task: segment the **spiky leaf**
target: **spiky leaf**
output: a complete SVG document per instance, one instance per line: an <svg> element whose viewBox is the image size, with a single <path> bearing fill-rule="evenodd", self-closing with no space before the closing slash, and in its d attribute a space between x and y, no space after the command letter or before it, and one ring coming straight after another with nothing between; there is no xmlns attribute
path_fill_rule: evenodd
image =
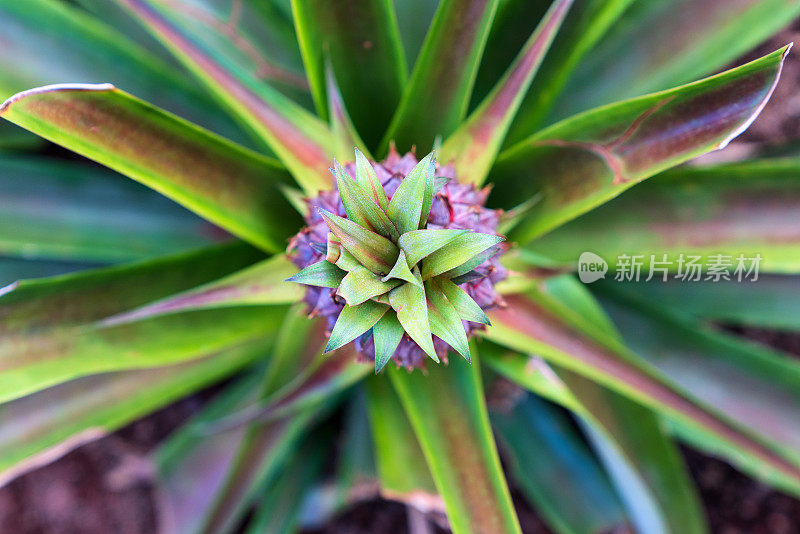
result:
<svg viewBox="0 0 800 534"><path fill-rule="evenodd" d="M432 334L446 342L469 362L471 362L471 357L465 329L460 317L454 307L447 299L439 287L427 280L425 284L425 293L428 300L428 311Z"/></svg>
<svg viewBox="0 0 800 534"><path fill-rule="evenodd" d="M355 150L356 162L356 181L365 191L369 191L370 195L382 210L386 211L388 207L388 198L372 165L362 152L356 148Z"/></svg>
<svg viewBox="0 0 800 534"><path fill-rule="evenodd" d="M404 284L389 293L389 299L392 308L396 311L397 317L406 332L437 364L439 360L434 349L431 334L427 305L424 288L420 285ZM419 278L419 270L415 267L414 272L415 276Z"/></svg>
<svg viewBox="0 0 800 534"><path fill-rule="evenodd" d="M355 306L344 306L337 320L325 349L325 353L330 352L350 342L374 326L377 321L382 317L389 308L388 306L371 301L367 301L363 303Z"/></svg>
<svg viewBox="0 0 800 534"><path fill-rule="evenodd" d="M405 251L407 260L410 265L415 265L421 260L430 254L446 245L458 237L470 231L469 230L449 229L431 229L429 230L415 230L407 232L400 236L399 243L400 247Z"/></svg>
<svg viewBox="0 0 800 534"><path fill-rule="evenodd" d="M401 248L397 261L391 271L383 279L384 282L393 279L402 280L419 286L421 282L415 277L409 268L409 265L407 261L405 252Z"/></svg>
<svg viewBox="0 0 800 534"><path fill-rule="evenodd" d="M373 199L369 197L368 192L352 179L345 169L337 162L335 162L335 175L341 199L349 219L358 224L383 236L390 237L397 239L400 235L392 222L386 214Z"/></svg>
<svg viewBox="0 0 800 534"><path fill-rule="evenodd" d="M270 160L210 133L109 85L82 85L78 84L39 88L16 95L0 106L0 116L52 141L97 161L158 191L233 233L270 251L277 252L285 247L285 239L296 226L297 217L275 186L288 180L286 174Z"/></svg>
<svg viewBox="0 0 800 534"><path fill-rule="evenodd" d="M454 158L454 164L457 174L476 184L483 183L500 149L508 129L531 83L536 72L571 5L573 0L556 0L551 6L502 78L497 83L492 91L447 140L442 149L443 160L448 161Z"/></svg>
<svg viewBox="0 0 800 534"><path fill-rule="evenodd" d="M432 188L428 189L428 180L432 178L434 171L433 155L429 154L414 167L403 180L388 205L387 214L394 224L400 234L419 229L422 211L428 194L432 195Z"/></svg>
<svg viewBox="0 0 800 534"><path fill-rule="evenodd" d="M373 326L373 336L375 348L375 370L376 374L381 371L392 356L397 348L404 334L404 330L395 313L387 313Z"/></svg>
<svg viewBox="0 0 800 534"><path fill-rule="evenodd" d="M459 236L446 245L440 248L425 258L422 264L422 276L424 280L459 267L490 247L494 246L503 240L501 236L473 232Z"/></svg>
<svg viewBox="0 0 800 534"><path fill-rule="evenodd" d="M466 113L475 76L478 70L482 52L499 0L444 0L440 2L409 81L382 144L382 148L387 148L390 140L395 140L402 149L407 149L414 145L427 147L432 144L436 135L449 135Z"/></svg>
<svg viewBox="0 0 800 534"><path fill-rule="evenodd" d="M462 289L451 280L446 277L442 276L431 279L430 282L434 284L443 292L447 299L457 311L461 319L488 325L490 324L489 319L477 303Z"/></svg>
<svg viewBox="0 0 800 534"><path fill-rule="evenodd" d="M385 281L368 269L362 266L357 266L347 273L338 288L338 294L343 297L349 306L355 306L373 297L386 293L399 285L401 281L396 279Z"/></svg>
<svg viewBox="0 0 800 534"><path fill-rule="evenodd" d="M493 169L494 197L508 205L518 203L520 199L539 194L541 198L511 235L513 240L525 243L605 202L644 179L701 154L725 147L730 141L746 129L762 110L776 86L789 47L785 47L757 60L706 79L665 91L594 109L546 128L501 153ZM519 176L528 176L532 179L520 181Z"/></svg>
<svg viewBox="0 0 800 534"><path fill-rule="evenodd" d="M191 27L182 23L182 19L170 10L157 6L155 0L115 0L122 4L197 77L246 124L264 140L292 173L295 178L309 194L328 187L331 181L327 171L330 154L336 149L328 126L305 109L277 91L269 84L262 83L255 73L237 64L224 52L203 42L209 32L208 26Z"/></svg>
<svg viewBox="0 0 800 534"><path fill-rule="evenodd" d="M399 251L395 244L386 238L355 223L323 209L319 208L320 213L330 229L341 241L342 247L352 254L361 264L377 274L385 274L389 272L394 264Z"/></svg>
<svg viewBox="0 0 800 534"><path fill-rule="evenodd" d="M474 269L483 263L496 255L502 250L501 245L494 245L479 253L469 260L462 264L442 274L442 276L452 279L458 284L473 280L476 274Z"/></svg>
<svg viewBox="0 0 800 534"><path fill-rule="evenodd" d="M310 265L285 281L307 285L332 288L337 288L345 277L346 272L326 260L323 260Z"/></svg>

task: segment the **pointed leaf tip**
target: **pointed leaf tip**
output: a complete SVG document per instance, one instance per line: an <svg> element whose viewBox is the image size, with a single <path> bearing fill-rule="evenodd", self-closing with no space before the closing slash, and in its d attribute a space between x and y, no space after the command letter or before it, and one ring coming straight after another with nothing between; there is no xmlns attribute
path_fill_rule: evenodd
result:
<svg viewBox="0 0 800 534"><path fill-rule="evenodd" d="M378 374L386 365L398 347L403 335L404 331L402 326L394 313L386 313L373 328L373 335L375 347L375 373Z"/></svg>
<svg viewBox="0 0 800 534"><path fill-rule="evenodd" d="M341 241L341 246L349 252L364 266L375 273L383 275L390 271L396 260L399 250L390 240L350 220L334 214L322 208L317 208L329 228Z"/></svg>
<svg viewBox="0 0 800 534"><path fill-rule="evenodd" d="M359 265L350 271L342 280L337 292L351 307L362 303L369 299L386 293L398 286L402 282L396 279L388 280L382 279L368 269Z"/></svg>
<svg viewBox="0 0 800 534"><path fill-rule="evenodd" d="M392 279L402 280L422 287L422 282L415 277L409 268L405 253L401 248L397 261L392 269L382 280L385 282Z"/></svg>
<svg viewBox="0 0 800 534"><path fill-rule="evenodd" d="M425 291L428 302L429 319L432 333L444 341L465 358L467 362L471 362L471 355L465 329L460 316L439 287L431 281L426 281L425 286Z"/></svg>
<svg viewBox="0 0 800 534"><path fill-rule="evenodd" d="M386 237L398 238L399 234L389 218L370 195L370 191L363 188L351 178L349 174L339 163L334 160L335 169L334 173L342 202L349 219L367 229Z"/></svg>
<svg viewBox="0 0 800 534"><path fill-rule="evenodd" d="M427 303L424 288L413 284L403 284L389 293L389 298L392 308L396 311L397 317L406 332L435 362L440 362L433 345L428 313ZM414 275L419 277L419 268L414 268Z"/></svg>
<svg viewBox="0 0 800 534"><path fill-rule="evenodd" d="M378 178L377 174L369 161L359 149L355 147L356 167L356 182L360 185L362 189L368 192L384 213L388 208L389 201L384 189Z"/></svg>
<svg viewBox="0 0 800 534"><path fill-rule="evenodd" d="M339 316L326 346L324 353L326 354L341 347L350 342L373 327L389 308L389 306L371 301L367 301L356 306L344 306Z"/></svg>
<svg viewBox="0 0 800 534"><path fill-rule="evenodd" d="M283 281L288 282L310 286L328 287L333 288L338 287L344 277L345 272L326 260L323 260L312 264L293 276Z"/></svg>
<svg viewBox="0 0 800 534"><path fill-rule="evenodd" d="M481 253L503 241L504 237L491 234L472 232L457 237L449 243L429 255L422 263L422 279L426 280L439 274L446 273L456 276L452 271L469 262L474 258L482 259ZM470 265L465 272L472 269L477 265ZM481 259L480 263L486 260Z"/></svg>
<svg viewBox="0 0 800 534"><path fill-rule="evenodd" d="M408 174L403 180L388 205L387 214L394 224L400 234L418 229L426 205L428 211L432 202L433 190L433 154L431 153L421 160ZM427 220L427 212L424 216Z"/></svg>
<svg viewBox="0 0 800 534"><path fill-rule="evenodd" d="M421 260L430 254L446 245L458 237L469 232L469 230L461 229L427 229L423 230L415 230L407 232L400 236L399 241L400 248L405 252L409 265L414 266Z"/></svg>
<svg viewBox="0 0 800 534"><path fill-rule="evenodd" d="M484 312L476 302L461 288L453 281L443 276L431 279L432 281L443 293L447 299L453 306L461 318L461 319L487 325L490 325L490 321Z"/></svg>

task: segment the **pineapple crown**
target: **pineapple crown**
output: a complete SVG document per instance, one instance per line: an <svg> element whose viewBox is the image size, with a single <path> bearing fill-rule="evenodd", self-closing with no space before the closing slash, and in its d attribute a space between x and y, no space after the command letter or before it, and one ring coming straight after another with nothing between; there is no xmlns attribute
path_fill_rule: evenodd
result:
<svg viewBox="0 0 800 534"><path fill-rule="evenodd" d="M345 302L334 324L325 352L330 352L358 338L371 329L374 346L376 372L380 371L396 352L405 333L432 360L439 362L432 335L443 341L470 362L471 358L467 334L470 330L462 321L489 324L488 319L480 305L460 285L486 276L475 269L498 253L503 237L466 228L439 228L428 222L435 195L444 187L448 179L437 175L434 153L427 155L406 174L390 197L369 160L356 148L354 179L336 160L331 171L335 178L345 218L319 206L315 207L327 228L327 243L313 242L309 245L325 258L305 267L287 281L335 290L334 295Z"/></svg>

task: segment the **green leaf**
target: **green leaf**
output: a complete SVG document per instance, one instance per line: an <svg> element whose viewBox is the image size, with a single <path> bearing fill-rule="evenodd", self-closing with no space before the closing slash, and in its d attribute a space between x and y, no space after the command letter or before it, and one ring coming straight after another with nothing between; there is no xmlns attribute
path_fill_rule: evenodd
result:
<svg viewBox="0 0 800 534"><path fill-rule="evenodd" d="M641 358L698 399L721 413L796 462L800 464L800 431L790 422L797 419L800 394L800 366L783 354L710 328L697 326L692 319L674 311L604 288L601 293L604 297L603 302L618 325L626 342ZM769 473L769 469L762 469L762 473Z"/></svg>
<svg viewBox="0 0 800 534"><path fill-rule="evenodd" d="M336 395L366 373L368 368L353 363L353 352L340 350L334 356L322 357L319 350L322 340L319 335L298 335L309 331L297 328L299 319L311 324L307 319L296 314L296 310L288 314L281 327L266 372L256 372L258 381L245 390L249 394L227 405L225 409L206 412L178 433L159 456L159 466L170 475L168 479L178 495L173 497L190 514L184 531L226 531L239 520L251 502L271 484L298 445L298 439L313 420L323 417L336 406ZM227 447L228 455L222 455L221 464L211 479L197 480L194 473L205 469L203 455L210 445L220 444L220 439L232 435L237 438ZM191 477L189 487L181 491L180 482L187 475ZM186 463L186 458L203 462L201 466ZM198 494L190 491L196 486L204 490ZM195 500L186 503L185 492ZM289 383L283 381L288 377L294 377ZM314 334L322 329L311 328Z"/></svg>
<svg viewBox="0 0 800 534"><path fill-rule="evenodd" d="M70 262L35 260L26 260L22 258L14 257L2 257L0 260L0 288L13 284L14 282L24 278L31 279L61 275L80 270L95 267L97 265Z"/></svg>
<svg viewBox="0 0 800 534"><path fill-rule="evenodd" d="M34 89L14 96L0 107L0 116L37 134L139 181L176 201L223 228L269 251L281 251L285 246L285 238L296 230L300 220L275 187L289 178L269 160L212 134L108 85L67 85Z"/></svg>
<svg viewBox="0 0 800 534"><path fill-rule="evenodd" d="M373 334L375 349L375 374L379 373L391 358L398 347L404 333L404 330L395 313L387 313L373 326Z"/></svg>
<svg viewBox="0 0 800 534"><path fill-rule="evenodd" d="M378 178L376 173L370 162L358 148L355 149L356 163L356 181L364 191L368 191L370 195L384 212L388 209L388 199L384 189Z"/></svg>
<svg viewBox="0 0 800 534"><path fill-rule="evenodd" d="M478 304L461 288L448 278L444 277L435 277L428 282L436 285L439 290L441 290L447 299L462 319L482 324L489 325L490 321Z"/></svg>
<svg viewBox="0 0 800 534"><path fill-rule="evenodd" d="M396 279L405 281L419 286L421 283L413 274L409 268L405 253L401 248L397 261L392 269L382 280L385 282L391 279Z"/></svg>
<svg viewBox="0 0 800 534"><path fill-rule="evenodd" d="M331 288L338 288L345 276L346 272L326 260L321 261L310 265L285 281L308 285Z"/></svg>
<svg viewBox="0 0 800 534"><path fill-rule="evenodd" d="M249 77L267 83L285 95L305 105L312 103L304 75L302 59L293 26L290 6L283 0L269 0L262 2L240 2L232 6L218 3L214 0L194 0L190 5L183 2L159 2L153 5L177 27L211 53L222 63ZM109 2L105 0L75 0L82 4L94 4L89 8L97 13L99 3L115 5L128 24L134 23L161 52L170 58L170 50L158 42L158 38L136 17L131 17L129 11L120 0ZM103 11L109 11L109 7L104 6ZM98 13L102 19L105 13Z"/></svg>
<svg viewBox="0 0 800 534"><path fill-rule="evenodd" d="M498 81L491 92L457 129L450 135L442 146L441 159L445 161L452 161L457 175L464 177L470 182L479 185L484 182L505 138L507 131L521 104L541 63L572 4L572 0L556 0L542 19L502 78Z"/></svg>
<svg viewBox="0 0 800 534"><path fill-rule="evenodd" d="M449 135L455 129L465 116L476 74L498 0L441 0L439 4L411 76L387 132L383 139L380 152L384 152L393 139L401 150L409 149L413 145L424 147L431 146L436 135Z"/></svg>
<svg viewBox="0 0 800 534"><path fill-rule="evenodd" d="M218 532L227 530L239 520L265 481L272 481L284 466L287 459L297 447L315 414L309 411L287 420L268 423L252 428L206 435L204 431L207 424L225 413L224 408L235 409L243 405L240 398L238 403L231 403L226 407L211 406L170 438L157 453L161 489L164 495L166 507L178 528L178 532Z"/></svg>
<svg viewBox="0 0 800 534"><path fill-rule="evenodd" d="M732 4L715 0L678 0L669 4L635 2L608 34L587 54L554 107L556 120L593 107L686 83L718 71L752 50L790 23L800 14L800 5L782 0L748 1ZM591 90L585 86L587 80L591 80ZM661 54L662 50L670 50L669 54ZM692 12L695 16L686 16L686 12Z"/></svg>
<svg viewBox="0 0 800 534"><path fill-rule="evenodd" d="M503 237L490 234L471 232L459 236L446 245L440 248L426 257L422 265L422 276L425 281L432 277L452 270L462 265L489 248L503 241ZM469 268L470 271L474 266Z"/></svg>
<svg viewBox="0 0 800 534"><path fill-rule="evenodd" d="M409 61L413 62L417 58L429 27L438 6L439 0L406 0L401 2L393 2L405 54Z"/></svg>
<svg viewBox="0 0 800 534"><path fill-rule="evenodd" d="M751 326L790 331L800 331L800 289L795 276L781 275L759 275L757 283L749 283L702 281L687 284L672 280L668 282L657 281L634 283L619 283L618 290L624 294L631 294L639 300L651 300L682 314L687 314L701 321L714 321L745 326Z"/></svg>
<svg viewBox="0 0 800 534"><path fill-rule="evenodd" d="M367 394L366 399L379 478L381 494L412 506L423 503L432 508L440 499L426 462L424 455L399 398L386 377L370 377L365 380Z"/></svg>
<svg viewBox="0 0 800 534"><path fill-rule="evenodd" d="M334 244L329 241L328 246L329 251L333 247L338 248L338 257L335 262L338 267L349 272L362 266L354 256L344 249L338 244Z"/></svg>
<svg viewBox="0 0 800 534"><path fill-rule="evenodd" d="M376 145L384 132L400 99L401 92L406 82L406 65L392 3L388 0L355 0L345 3L322 0L292 0L295 24L312 93L319 112L323 116L327 108L325 98L325 55L329 56L336 78L340 81L343 99L352 116L354 124L370 146Z"/></svg>
<svg viewBox="0 0 800 534"><path fill-rule="evenodd" d="M214 312L177 315L163 320L146 321L116 328L103 328L96 322L106 317L213 279L246 265L259 256L251 248L236 244L129 266L109 268L32 281L22 281L6 288L0 299L0 315L2 319L0 350L0 381L3 400L8 400L69 379L96 372L157 366L197 357L255 336L257 331L269 333L269 324L258 324L274 314L263 308L225 312L213 321ZM186 334L202 327L209 327L207 339Z"/></svg>
<svg viewBox="0 0 800 534"><path fill-rule="evenodd" d="M571 371L557 367L547 371L570 390L570 409L580 417L588 438L601 457L638 530L645 531L706 532L705 524L697 496L678 451L667 436L661 420L647 408L619 394L609 390ZM551 278L545 284L548 293L555 295L563 305L582 317L601 334L609 334L618 339L616 329L587 288L568 275Z"/></svg>
<svg viewBox="0 0 800 534"><path fill-rule="evenodd" d="M131 309L214 280L243 268L263 258L263 254L244 243L229 243L186 253L126 265L87 270L71 274L36 280L22 280L4 288L0 297L0 332L5 336L23 336L27 333L41 332L49 328L65 328L94 322L123 311Z"/></svg>
<svg viewBox="0 0 800 534"><path fill-rule="evenodd" d="M373 199L369 196L368 192L352 179L348 173L338 162L334 162L336 180L341 199L349 219L358 224L385 237L398 238L399 234L393 223Z"/></svg>
<svg viewBox="0 0 800 534"><path fill-rule="evenodd" d="M219 279L192 289L104 319L98 323L104 326L117 325L168 314L207 309L216 309L242 306L291 304L302 300L303 290L297 286L285 283L287 274L293 273L296 267L283 255L277 255Z"/></svg>
<svg viewBox="0 0 800 534"><path fill-rule="evenodd" d="M351 220L340 217L321 208L317 208L329 228L341 241L341 246L349 252L364 266L376 274L385 274L389 272L395 261L399 251L395 244L386 238L359 225Z"/></svg>
<svg viewBox="0 0 800 534"><path fill-rule="evenodd" d="M300 106L284 96L263 81L240 61L234 61L222 51L206 42L210 29L204 25L181 24L178 14L156 7L154 0L117 0L181 61L185 67L195 74L222 103L270 147L308 194L329 188L331 181L327 170L331 156L336 148L328 126Z"/></svg>
<svg viewBox="0 0 800 534"><path fill-rule="evenodd" d="M350 342L374 326L390 307L371 301L367 301L359 305L353 306L345 305L337 320L327 345L324 352L328 353Z"/></svg>
<svg viewBox="0 0 800 534"><path fill-rule="evenodd" d="M464 357L467 361L471 362L469 344L464 326L459 315L453 306L444 295L439 287L428 280L425 284L425 293L428 300L428 314L432 333L444 341Z"/></svg>
<svg viewBox="0 0 800 534"><path fill-rule="evenodd" d="M145 100L238 142L252 143L252 139L241 130L213 100L187 78L183 72L141 47L141 41L132 40L120 34L112 21L106 18L98 18L59 0L31 0L26 2L3 3L0 7L0 33L9 37L4 43L4 53L0 59L0 101L29 88L64 82L85 81L111 81Z"/></svg>
<svg viewBox="0 0 800 534"><path fill-rule="evenodd" d="M396 280L385 281L368 269L362 266L359 266L348 272L338 288L337 294L344 298L349 306L355 306L364 302L376 296L385 294L399 285L400 281Z"/></svg>
<svg viewBox="0 0 800 534"><path fill-rule="evenodd" d="M313 359L306 369L259 404L254 406L251 413L244 412L243 416L254 415L253 420L272 421L297 414L309 408L321 406L332 407L330 400L335 396L361 380L370 373L370 366L356 361L357 354L353 347L344 347L330 354L320 354L318 350L312 353ZM234 417L233 422L238 418Z"/></svg>
<svg viewBox="0 0 800 534"><path fill-rule="evenodd" d="M431 165L432 169L426 176L425 187L423 195L423 200L417 229L424 229L427 225L434 196L437 191L437 181L435 175L436 159L436 155L440 150L441 141L437 144L435 143L432 151L433 157ZM440 139L438 135L436 139Z"/></svg>
<svg viewBox="0 0 800 534"><path fill-rule="evenodd" d="M555 369L584 408L581 412L588 438L600 456L630 514L632 521L639 531L646 532L652 531L702 533L707 531L699 499L679 451L667 436L660 420L649 409L570 371Z"/></svg>
<svg viewBox="0 0 800 534"><path fill-rule="evenodd" d="M329 451L327 445L332 436L325 432L314 432L298 448L275 477L268 479L268 484L263 484L263 492L259 495L252 518L250 519L244 532L250 534L293 532L299 527L304 503L310 492L314 483L320 476Z"/></svg>
<svg viewBox="0 0 800 534"><path fill-rule="evenodd" d="M101 437L155 410L219 380L231 374L262 354L264 341L259 341L231 349L190 362L154 369L110 373L82 378L56 386L30 396L12 401L0 406L0 485L39 465L45 459L50 460L87 441Z"/></svg>
<svg viewBox="0 0 800 534"><path fill-rule="evenodd" d="M353 363L354 354L350 351L340 351L330 357L322 357L317 350L316 356L296 379L274 392L264 383L261 390L264 399L246 409L243 413L255 409L255 413L260 416L255 418L238 446L233 462L225 477L225 483L215 497L212 506L207 507L204 519L204 532L225 532L230 530L241 518L253 500L275 481L286 460L298 446L298 440L315 419L324 417L328 411L336 407L336 395L364 376L369 368ZM317 347L313 340L308 347L301 347L307 355L310 347ZM232 430L228 429L220 433L226 433ZM330 438L321 442L330 442Z"/></svg>
<svg viewBox="0 0 800 534"><path fill-rule="evenodd" d="M602 458L621 496L625 502L633 522L641 530L661 529L666 531L703 532L707 530L698 497L679 452L667 435L662 421L650 410L571 371L555 368L557 374L569 388L580 405L578 412L583 420L587 435ZM609 333L619 340L616 328L586 287L567 274L548 281L545 286L549 293L557 296L563 304L584 317L599 331Z"/></svg>
<svg viewBox="0 0 800 534"><path fill-rule="evenodd" d="M0 166L0 255L23 256L28 259L43 258L71 261L110 262L142 259L162 254L195 248L225 237L224 232L182 209L152 191L100 169L41 158L3 154Z"/></svg>
<svg viewBox="0 0 800 534"><path fill-rule="evenodd" d="M540 294L532 294L533 298L515 296L508 299L508 308L491 312L493 325L487 331L487 337L497 342L525 353L539 355L559 366L581 374L658 412L689 427L714 436L719 440L758 459L762 466L796 485L800 480L800 468L761 440L720 414L706 403L699 402L696 396L675 383L622 347L612 336L600 333L566 308Z"/></svg>
<svg viewBox="0 0 800 534"><path fill-rule="evenodd" d="M455 358L446 366L432 366L425 377L419 370L412 373L391 369L387 372L398 394L421 446L437 488L444 501L450 525L455 534L478 532L505 533L521 533L503 474L489 423L477 355L473 349L475 361L472 365Z"/></svg>
<svg viewBox="0 0 800 534"><path fill-rule="evenodd" d="M401 235L399 239L399 245L406 255L406 259L411 266L415 265L421 260L432 253L446 245L458 237L469 232L469 230L451 229L432 229L428 230L412 230Z"/></svg>
<svg viewBox="0 0 800 534"><path fill-rule="evenodd" d="M411 284L403 284L389 293L389 300L392 308L396 311L397 317L406 332L426 353L432 359L438 363L439 359L435 351L432 340L427 303L424 288L419 285ZM416 267L414 271L415 276L419 278L419 271Z"/></svg>
<svg viewBox="0 0 800 534"><path fill-rule="evenodd" d="M492 427L496 430L500 447L509 464L510 473L520 488L553 530L559 533L625 531L628 519L606 474L581 434L576 430L574 422L564 413L533 395L527 395L510 410L491 410Z"/></svg>
<svg viewBox="0 0 800 534"><path fill-rule="evenodd" d="M248 307L208 310L173 314L140 321L104 327L96 323L70 328L52 328L43 331L5 337L0 345L0 402L7 401L74 378L103 372L161 366L194 359L274 332L276 320L286 309L274 306L252 306ZM202 330L202 337L196 334Z"/></svg>
<svg viewBox="0 0 800 534"><path fill-rule="evenodd" d="M596 109L558 123L526 139L501 154L492 175L495 185L493 196L506 205L518 203L520 198L541 195L541 199L509 238L524 243L605 202L641 180L696 156L725 146L753 121L771 95L777 81L788 48L784 48L750 63L689 85ZM656 136L660 150L651 149ZM524 183L519 180L520 176L532 177Z"/></svg>
<svg viewBox="0 0 800 534"><path fill-rule="evenodd" d="M367 404L367 395L362 383L355 386L349 395L343 416L343 423L340 428L343 435L336 460L335 497L330 507L331 511L339 511L367 493L375 493L376 483L378 479ZM325 510L316 509L315 516L325 516ZM327 447L327 442L323 445Z"/></svg>
<svg viewBox="0 0 800 534"><path fill-rule="evenodd" d="M154 452L152 456L155 469L155 480L159 493L159 507L171 520L171 524L175 532L183 533L196 532L200 529L203 515L197 511L209 508L225 480L225 474L229 470L237 448L243 437L244 430L207 435L203 435L203 427L209 422L223 416L233 410L240 409L253 399L261 377L256 369L226 387L185 424L172 433Z"/></svg>
<svg viewBox="0 0 800 534"><path fill-rule="evenodd" d="M400 235L419 228L423 207L427 203L427 195L433 196L432 189L428 189L428 183L434 173L434 167L433 154L431 153L420 161L407 175L402 181L389 203L386 213L394 224Z"/></svg>
<svg viewBox="0 0 800 534"><path fill-rule="evenodd" d="M586 0L574 4L539 69L534 82L524 99L512 123L505 144L518 142L537 130L547 116L575 70L586 55L592 52L596 44L628 9L634 0ZM627 49L624 54L625 60L638 51ZM602 74L595 71L593 79Z"/></svg>
<svg viewBox="0 0 800 534"><path fill-rule="evenodd" d="M494 245L479 253L474 256L469 260L457 267L443 273L441 276L452 279L457 285L469 280L469 275L474 274L473 270L484 262L497 255L502 249L501 245ZM463 280L466 276L467 280Z"/></svg>
<svg viewBox="0 0 800 534"><path fill-rule="evenodd" d="M336 154L343 159L349 160L349 155L354 147L359 147L368 152L355 127L352 122L347 108L342 98L342 96L330 63L326 63L326 85L327 89L328 113L331 132L336 140Z"/></svg>
<svg viewBox="0 0 800 534"><path fill-rule="evenodd" d="M539 256L538 263L552 267L574 266L582 251L592 251L607 260L612 278L621 255L642 256L644 279L653 260L660 262L666 257L666 267L674 274L683 255L684 264L696 255L695 265L709 265L713 256L727 256L733 272L737 266L739 254L745 259L759 256L758 272L800 272L800 234L794 231L800 223L796 208L800 198L800 159L786 158L725 164L706 167L682 167L660 175L527 245L525 251ZM745 268L750 267L752 262L746 261ZM664 277L656 273L656 280Z"/></svg>

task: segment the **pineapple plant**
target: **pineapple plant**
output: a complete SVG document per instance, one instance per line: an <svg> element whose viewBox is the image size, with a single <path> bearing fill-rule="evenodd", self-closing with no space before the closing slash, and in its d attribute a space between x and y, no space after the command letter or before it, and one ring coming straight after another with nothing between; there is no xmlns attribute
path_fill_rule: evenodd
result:
<svg viewBox="0 0 800 534"><path fill-rule="evenodd" d="M726 146L752 124L773 94L791 45L739 66L719 71L799 15L800 4L776 0L750 2L607 0L351 0L10 0L0 2L2 125L0 132L0 274L5 285L0 296L0 484L193 392L218 384L216 397L163 443L149 461L159 491L162 529L168 532L292 532L311 520L321 521L357 501L381 495L438 520L456 533L521 532L509 490L509 478L555 532L706 532L709 525L676 443L693 446L790 495L800 496L800 363L714 327L718 322L798 330L800 159L788 146L782 156L712 164L687 161ZM687 258L708 271L687 278Z"/></svg>

